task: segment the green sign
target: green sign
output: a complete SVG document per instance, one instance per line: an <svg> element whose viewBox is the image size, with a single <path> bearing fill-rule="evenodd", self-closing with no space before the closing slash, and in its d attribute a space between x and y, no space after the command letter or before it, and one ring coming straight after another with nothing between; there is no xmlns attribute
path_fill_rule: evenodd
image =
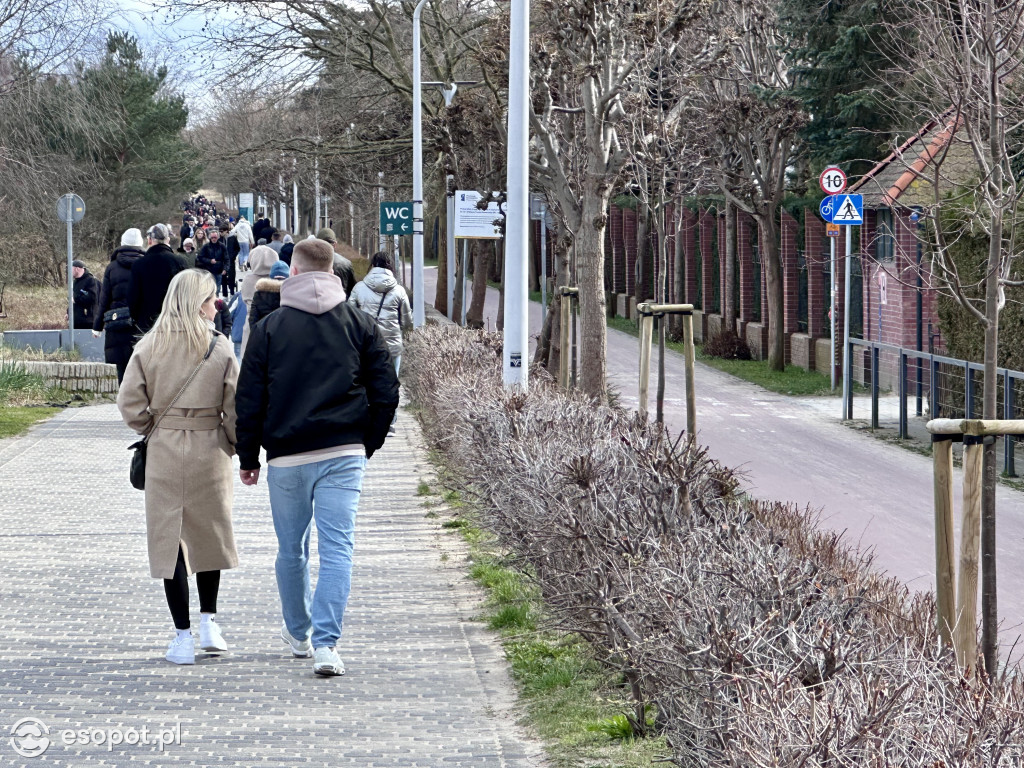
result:
<svg viewBox="0 0 1024 768"><path fill-rule="evenodd" d="M413 233L413 202L380 202L380 234L385 236L392 235L405 235Z"/></svg>

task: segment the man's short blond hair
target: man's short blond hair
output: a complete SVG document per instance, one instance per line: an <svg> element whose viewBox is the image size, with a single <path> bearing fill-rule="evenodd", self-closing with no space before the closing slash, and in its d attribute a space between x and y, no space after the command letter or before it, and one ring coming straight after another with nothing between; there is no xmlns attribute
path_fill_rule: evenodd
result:
<svg viewBox="0 0 1024 768"><path fill-rule="evenodd" d="M292 264L299 273L312 272L329 272L333 271L334 251L330 244L322 240L303 240L295 245L292 256Z"/></svg>

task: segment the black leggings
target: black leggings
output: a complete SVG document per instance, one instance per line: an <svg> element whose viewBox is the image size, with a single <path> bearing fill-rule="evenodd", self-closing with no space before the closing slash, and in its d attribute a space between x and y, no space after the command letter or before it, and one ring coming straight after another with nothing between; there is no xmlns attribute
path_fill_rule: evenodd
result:
<svg viewBox="0 0 1024 768"><path fill-rule="evenodd" d="M183 552L180 545L173 579L164 579L164 589L176 630L190 629L188 577ZM200 602L200 612L216 614L221 571L196 572L196 579Z"/></svg>

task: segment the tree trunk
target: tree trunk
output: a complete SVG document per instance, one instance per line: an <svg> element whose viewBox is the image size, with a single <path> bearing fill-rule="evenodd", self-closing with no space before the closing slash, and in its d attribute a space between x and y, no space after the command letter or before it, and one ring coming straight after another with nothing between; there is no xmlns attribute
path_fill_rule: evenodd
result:
<svg viewBox="0 0 1024 768"><path fill-rule="evenodd" d="M638 304L648 299L647 290L647 285L650 267L648 256L649 235L651 211L648 205L637 205L637 212L636 251L634 296Z"/></svg>
<svg viewBox="0 0 1024 768"><path fill-rule="evenodd" d="M767 205L765 209L756 216L761 236L761 250L767 277L767 318L769 326L768 333L768 358L769 366L772 370L781 371L785 370L785 341L783 320L784 316L784 299L779 234L779 225L776 219L776 205ZM765 314L762 310L762 322Z"/></svg>
<svg viewBox="0 0 1024 768"><path fill-rule="evenodd" d="M437 255L438 265L437 270L436 291L434 299L434 308L443 315L448 315L447 295L448 289L447 266L447 251L446 228L439 228ZM435 222L444 223L441 216L435 216Z"/></svg>
<svg viewBox="0 0 1024 768"><path fill-rule="evenodd" d="M981 611L982 615L982 649L987 673L991 678L997 674L999 658L998 651L998 621L996 583L996 461L995 443L993 441L983 447L982 464L981 561L982 581ZM992 213L985 298L986 318L984 352L983 419L997 419L997 383L999 306L998 301L998 283L1002 244L1003 219L1001 211L997 210ZM995 164L993 183L1002 184L999 165Z"/></svg>
<svg viewBox="0 0 1024 768"><path fill-rule="evenodd" d="M674 263L674 273L672 303L686 303L694 298L685 296L686 286L684 235L685 217L685 209L681 201L677 201L674 208L675 218ZM683 315L671 315L670 320L670 329L674 338L682 335Z"/></svg>
<svg viewBox="0 0 1024 768"><path fill-rule="evenodd" d="M724 287L724 295L721 302L722 310L722 329L733 335L736 331L736 314L735 297L737 237L737 211L736 206L727 200L725 206L725 246L724 263L722 267L725 280Z"/></svg>
<svg viewBox="0 0 1024 768"><path fill-rule="evenodd" d="M488 276L491 257L491 248L487 247L477 248L474 243L471 247L471 256L474 260L474 268L472 284L472 296L470 306L467 313L467 326L473 328L483 328L484 324L483 319Z"/></svg>
<svg viewBox="0 0 1024 768"><path fill-rule="evenodd" d="M592 176L583 197L582 224L576 244L581 332L580 331L581 391L603 406L608 403L607 390L606 302L604 280L604 239L607 217L609 190L603 178Z"/></svg>
<svg viewBox="0 0 1024 768"><path fill-rule="evenodd" d="M534 362L543 365L551 372L558 371L560 360L560 296L557 288L567 284L568 274L568 246L559 238L552 238L549 258L554 259L555 273L554 289L548 295L548 309L538 342Z"/></svg>

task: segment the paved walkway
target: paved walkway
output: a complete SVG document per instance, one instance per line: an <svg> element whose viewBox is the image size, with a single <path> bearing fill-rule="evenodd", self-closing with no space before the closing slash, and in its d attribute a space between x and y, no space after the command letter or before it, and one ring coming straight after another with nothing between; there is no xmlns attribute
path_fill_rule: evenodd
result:
<svg viewBox="0 0 1024 768"><path fill-rule="evenodd" d="M848 542L873 553L876 566L915 590L933 590L935 565L932 460L840 424L840 398L795 398L772 393L698 362L695 379L699 441L709 447L712 457L741 473L746 491L759 498L791 502L820 512L821 525L845 533ZM998 606L1002 629L1000 640L1005 656L1024 629L1024 494L1000 486L997 495L998 523ZM632 336L609 328L608 337L608 383L620 392L622 405L637 408L639 340ZM675 434L685 429L685 376L682 356L670 350L666 357L667 393L666 422ZM493 329L497 318L499 292L489 288L484 315ZM954 495L957 512L955 552L959 553L959 516L962 472L956 469ZM542 323L540 304L530 303L530 337L539 335ZM426 298L433 299L436 282L436 268L426 272ZM864 419L870 412L868 397L855 402L855 415ZM649 410L653 419L655 385L653 379ZM652 377L656 377L657 350L652 361ZM1024 650L1019 644L1014 658L1020 658Z"/></svg>
<svg viewBox="0 0 1024 768"><path fill-rule="evenodd" d="M0 444L0 766L165 765L246 767L255 765L440 766L519 768L544 764L537 746L520 734L504 657L488 632L473 620L480 596L467 582L458 541L429 519L415 494L420 478L429 475L414 419L401 415L398 434L369 464L358 524L353 589L340 651L348 670L343 678L316 678L309 660L294 660L278 637L280 618L273 566L276 549L264 479L256 489L236 487L235 526L242 566L223 575L219 619L232 651L222 656L199 656L194 667L177 667L162 660L171 626L160 582L148 577L141 496L127 481L129 433L111 405L66 410L20 439ZM11 727L28 716L49 727L50 746L40 758L19 757L9 739ZM85 740L107 739L105 730L134 741L144 726L164 740L181 739L160 749L157 745L62 744L62 731L90 729ZM193 614L199 612L193 583Z"/></svg>

